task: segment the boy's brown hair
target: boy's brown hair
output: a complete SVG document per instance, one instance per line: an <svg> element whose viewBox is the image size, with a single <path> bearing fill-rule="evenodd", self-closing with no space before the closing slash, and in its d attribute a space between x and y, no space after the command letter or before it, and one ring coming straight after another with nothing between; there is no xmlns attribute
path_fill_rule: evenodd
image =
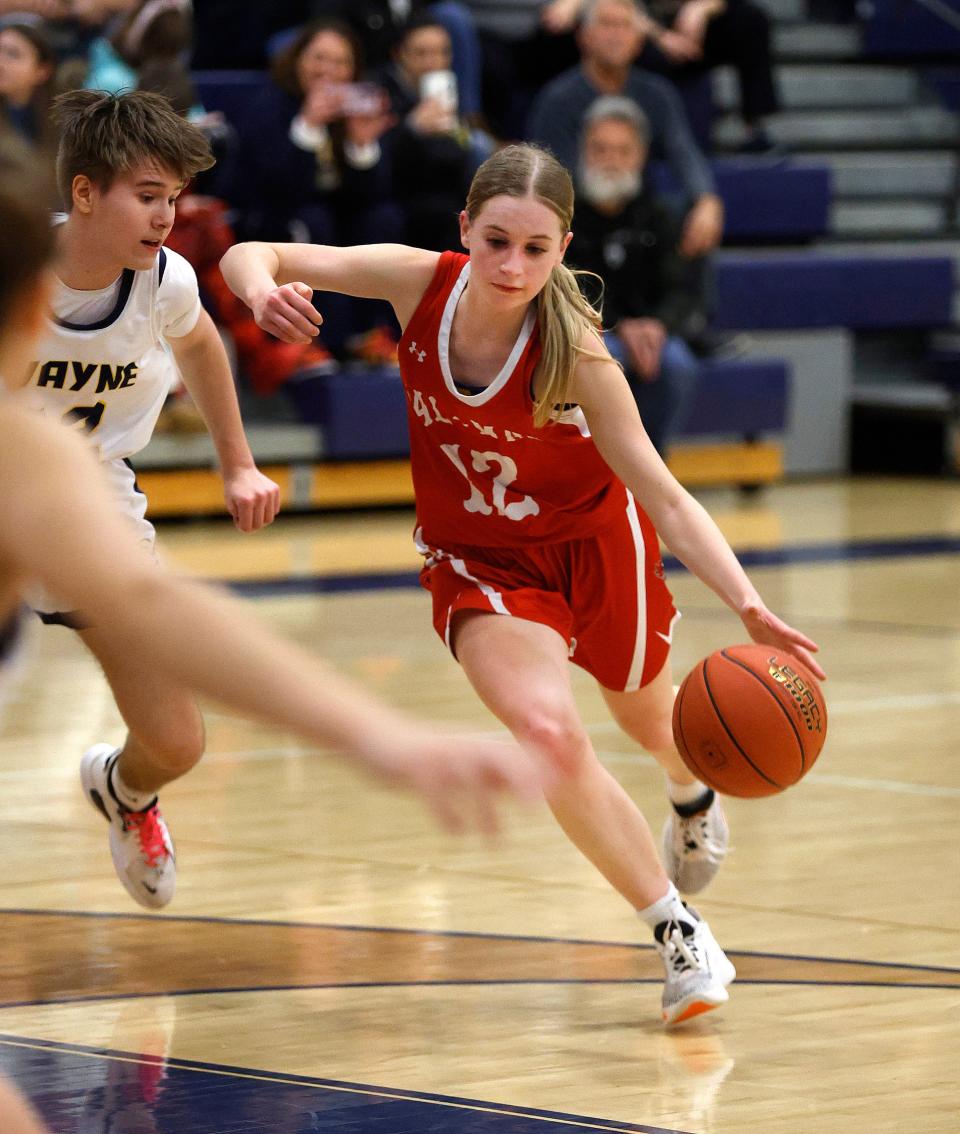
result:
<svg viewBox="0 0 960 1134"><path fill-rule="evenodd" d="M61 95L55 100L53 111L61 136L56 165L58 186L64 206L68 211L72 206L72 185L76 175L85 175L102 189L108 190L115 179L145 160L152 160L174 173L184 182L213 165L215 160L206 137L199 129L176 114L168 100L160 95L142 91L116 93L77 90Z"/></svg>

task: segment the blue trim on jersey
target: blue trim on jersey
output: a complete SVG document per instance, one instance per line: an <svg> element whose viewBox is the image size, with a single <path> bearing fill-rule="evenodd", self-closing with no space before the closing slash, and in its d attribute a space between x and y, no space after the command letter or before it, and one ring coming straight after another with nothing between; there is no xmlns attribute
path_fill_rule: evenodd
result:
<svg viewBox="0 0 960 1134"><path fill-rule="evenodd" d="M136 273L131 269L124 269L121 278L120 288L114 308L106 317L94 323L88 324L80 324L74 323L54 317L54 322L62 328L71 331L86 332L102 330L110 326L118 320L122 314L131 293Z"/></svg>
<svg viewBox="0 0 960 1134"><path fill-rule="evenodd" d="M167 264L167 254L165 249L162 246L159 251L159 274L158 287L162 285L163 279Z"/></svg>

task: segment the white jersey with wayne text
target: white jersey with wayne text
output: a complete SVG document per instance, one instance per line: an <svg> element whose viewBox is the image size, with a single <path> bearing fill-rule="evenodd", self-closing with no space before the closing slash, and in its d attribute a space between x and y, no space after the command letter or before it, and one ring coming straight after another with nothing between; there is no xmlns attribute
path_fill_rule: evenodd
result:
<svg viewBox="0 0 960 1134"><path fill-rule="evenodd" d="M76 292L57 282L53 299L53 313L42 336L25 393L29 404L49 416L65 419L88 432L103 461L128 457L142 449L149 440L166 397L179 372L166 340L186 335L195 328L201 310L195 271L183 257L171 250L162 250L153 268L140 271L125 269L117 283L101 293Z"/></svg>

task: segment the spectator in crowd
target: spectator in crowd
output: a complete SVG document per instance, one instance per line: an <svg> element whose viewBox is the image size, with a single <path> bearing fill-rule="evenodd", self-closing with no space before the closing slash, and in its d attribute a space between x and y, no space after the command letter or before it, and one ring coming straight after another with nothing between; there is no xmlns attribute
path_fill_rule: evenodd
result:
<svg viewBox="0 0 960 1134"><path fill-rule="evenodd" d="M271 86L265 90L249 119L239 127L240 138L235 197L244 215L241 224L244 237L269 240L295 239L324 244L402 241L404 233L403 211L391 196L390 168L380 141L393 122L383 90L358 81L362 72L358 42L349 27L337 21L319 20L304 26L273 62ZM342 357L351 352L371 364L392 362L396 356L396 339L391 312L383 305L339 296L333 308L327 303L326 346Z"/></svg>
<svg viewBox="0 0 960 1134"><path fill-rule="evenodd" d="M52 43L41 21L24 16L3 20L0 24L0 129L9 129L20 135L34 148L47 156L51 169L56 148L56 138L50 115L56 60Z"/></svg>
<svg viewBox="0 0 960 1134"><path fill-rule="evenodd" d="M394 48L409 22L426 13L447 30L452 48L452 69L457 76L460 112L470 122L478 122L481 111L481 82L482 54L478 34L471 14L466 5L457 0L335 0L309 0L305 6L312 18L333 17L349 23L361 40L366 65L373 70L381 70L391 63Z"/></svg>
<svg viewBox="0 0 960 1134"><path fill-rule="evenodd" d="M115 92L135 85L128 66L119 58L110 40L125 14L136 6L138 0L70 0L60 6L60 11L48 19L48 26L59 63L56 79L56 94L96 83L98 88Z"/></svg>
<svg viewBox="0 0 960 1134"><path fill-rule="evenodd" d="M766 131L764 123L779 107L773 76L769 14L751 0L647 0L652 19L648 26L648 39L640 60L642 66L664 73L679 83L699 76L716 66L724 64L733 66L737 72L740 94L740 109L746 132L740 151L747 153L767 153L778 149Z"/></svg>
<svg viewBox="0 0 960 1134"><path fill-rule="evenodd" d="M493 132L506 142L523 137L530 106L538 90L548 81L577 62L577 51L573 31L583 0L465 0L479 32L483 56L482 100L485 117Z"/></svg>
<svg viewBox="0 0 960 1134"><path fill-rule="evenodd" d="M192 41L191 0L138 0L121 21L112 39L116 53L136 72L138 88L165 95L179 114L185 115L198 108L198 97L188 67L189 54Z"/></svg>
<svg viewBox="0 0 960 1134"><path fill-rule="evenodd" d="M644 176L650 137L649 122L631 98L608 95L595 101L585 113L581 149L577 170L577 210L573 236L567 257L572 266L598 274L603 281L602 310L606 346L623 367L648 434L661 456L666 456L669 442L682 422L698 380L699 364L684 337L702 332L704 317L697 292L689 285L686 264L677 251L677 223L669 209L655 196Z"/></svg>
<svg viewBox="0 0 960 1134"><path fill-rule="evenodd" d="M723 204L716 192L710 167L692 138L681 101L670 83L661 77L644 73L633 65L645 41L645 18L634 0L587 0L577 38L581 55L579 64L557 77L542 90L533 105L528 128L529 139L549 147L568 169L576 168L584 114L593 101L603 95L623 95L633 100L649 121L651 154L665 158L683 193L686 212L678 247L686 258L704 257L718 245L723 231Z"/></svg>
<svg viewBox="0 0 960 1134"><path fill-rule="evenodd" d="M393 54L393 60L382 76L397 122L389 134L394 191L406 214L405 243L438 251L459 248L459 211L475 169L493 151L492 139L478 131L472 131L459 112L457 79L451 68L452 48L447 30L429 11L414 16L400 32Z"/></svg>
<svg viewBox="0 0 960 1134"><path fill-rule="evenodd" d="M71 0L0 0L0 21L7 17L13 17L18 19L26 15L34 17L39 20L56 20L65 18L69 13L71 5Z"/></svg>

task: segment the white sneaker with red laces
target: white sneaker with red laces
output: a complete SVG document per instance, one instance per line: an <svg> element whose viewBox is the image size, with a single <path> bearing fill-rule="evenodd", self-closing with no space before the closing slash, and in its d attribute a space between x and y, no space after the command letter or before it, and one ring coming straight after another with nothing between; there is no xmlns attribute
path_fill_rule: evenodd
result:
<svg viewBox="0 0 960 1134"><path fill-rule="evenodd" d="M116 872L127 891L140 905L150 909L162 908L170 902L175 891L176 869L173 844L155 798L148 807L140 811L132 811L121 804L112 788L111 773L121 750L107 744L97 744L86 751L81 760L80 774L84 792L90 802L108 820L110 848Z"/></svg>

